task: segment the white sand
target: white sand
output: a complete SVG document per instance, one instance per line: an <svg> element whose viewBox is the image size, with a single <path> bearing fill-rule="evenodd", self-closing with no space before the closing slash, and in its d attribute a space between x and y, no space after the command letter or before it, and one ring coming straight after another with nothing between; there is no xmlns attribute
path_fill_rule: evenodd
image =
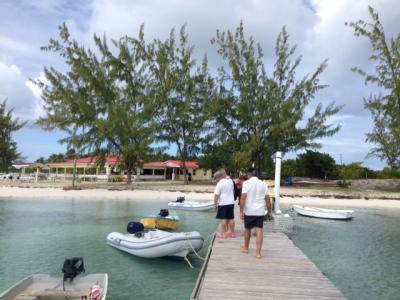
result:
<svg viewBox="0 0 400 300"><path fill-rule="evenodd" d="M125 190L119 191L103 189L66 190L59 188L30 188L8 187L0 187L0 198L29 200L30 199L42 199L46 198L53 199L80 199L91 200L89 199L98 200L135 200L137 199L149 201L158 201L163 200L168 201L175 200L179 196L185 196L186 200L208 201L213 199L212 194L206 193L188 193L164 191L144 190Z"/></svg>
<svg viewBox="0 0 400 300"><path fill-rule="evenodd" d="M96 189L74 190L66 191L59 188L31 188L9 187L0 187L0 199L24 199L22 200L31 199L83 199L88 200L92 199L97 201L102 200L106 201L113 200L137 200L135 199L150 201L170 201L174 200L179 196L185 196L187 200L202 201L209 201L213 199L212 193L200 193L188 192L186 193L178 192L146 190L132 190L114 191L103 189ZM346 207L363 208L392 209L400 209L400 201L396 200L391 200L371 199L367 200L359 199L340 199L316 197L309 197L281 197L281 203L287 205L292 204L296 204L318 206L326 206L340 208Z"/></svg>

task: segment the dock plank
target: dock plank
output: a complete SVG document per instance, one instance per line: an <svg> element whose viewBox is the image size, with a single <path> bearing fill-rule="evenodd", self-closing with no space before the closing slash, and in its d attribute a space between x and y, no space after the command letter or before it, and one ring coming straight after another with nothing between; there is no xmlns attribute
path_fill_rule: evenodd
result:
<svg viewBox="0 0 400 300"><path fill-rule="evenodd" d="M210 252L204 266L192 295L191 299L201 300L224 299L247 299L251 300L264 299L303 300L307 299L324 300L333 300L346 299L343 295L323 273L293 243L284 233L268 230L269 222L264 233L263 258L258 260L255 256L255 237L251 238L249 254L240 252L240 246L243 242L242 231L243 222L237 220L238 238L230 238L223 240L214 240L210 247Z"/></svg>

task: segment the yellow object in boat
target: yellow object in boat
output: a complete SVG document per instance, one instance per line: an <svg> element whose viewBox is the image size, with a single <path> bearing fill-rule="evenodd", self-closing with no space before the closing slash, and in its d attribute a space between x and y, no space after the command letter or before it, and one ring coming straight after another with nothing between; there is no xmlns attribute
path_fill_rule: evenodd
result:
<svg viewBox="0 0 400 300"><path fill-rule="evenodd" d="M149 228L154 229L152 228L165 229L175 229L178 227L179 221L179 217L175 216L169 216L165 217L159 216L150 216L140 220L140 221L144 226L145 228Z"/></svg>

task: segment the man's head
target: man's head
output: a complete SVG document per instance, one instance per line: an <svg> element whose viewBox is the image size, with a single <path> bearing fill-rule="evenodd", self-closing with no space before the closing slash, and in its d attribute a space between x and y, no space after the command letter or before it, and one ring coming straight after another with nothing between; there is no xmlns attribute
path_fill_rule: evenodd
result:
<svg viewBox="0 0 400 300"><path fill-rule="evenodd" d="M257 169L253 168L255 167L251 167L247 169L247 174L248 178L255 176L259 175L258 174Z"/></svg>
<svg viewBox="0 0 400 300"><path fill-rule="evenodd" d="M214 180L218 181L223 178L224 178L228 175L226 175L226 171L223 169L219 169L218 171L214 173Z"/></svg>

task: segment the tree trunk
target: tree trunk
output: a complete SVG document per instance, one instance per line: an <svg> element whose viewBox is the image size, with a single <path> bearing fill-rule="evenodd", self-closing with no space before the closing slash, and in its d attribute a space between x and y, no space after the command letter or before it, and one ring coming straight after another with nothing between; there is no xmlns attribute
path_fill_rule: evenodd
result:
<svg viewBox="0 0 400 300"><path fill-rule="evenodd" d="M73 171L72 186L73 190L75 187L76 171L76 169L77 159L75 155L74 162Z"/></svg>
<svg viewBox="0 0 400 300"><path fill-rule="evenodd" d="M130 165L127 165L127 184L131 184L132 183L131 172L132 174L132 169Z"/></svg>

